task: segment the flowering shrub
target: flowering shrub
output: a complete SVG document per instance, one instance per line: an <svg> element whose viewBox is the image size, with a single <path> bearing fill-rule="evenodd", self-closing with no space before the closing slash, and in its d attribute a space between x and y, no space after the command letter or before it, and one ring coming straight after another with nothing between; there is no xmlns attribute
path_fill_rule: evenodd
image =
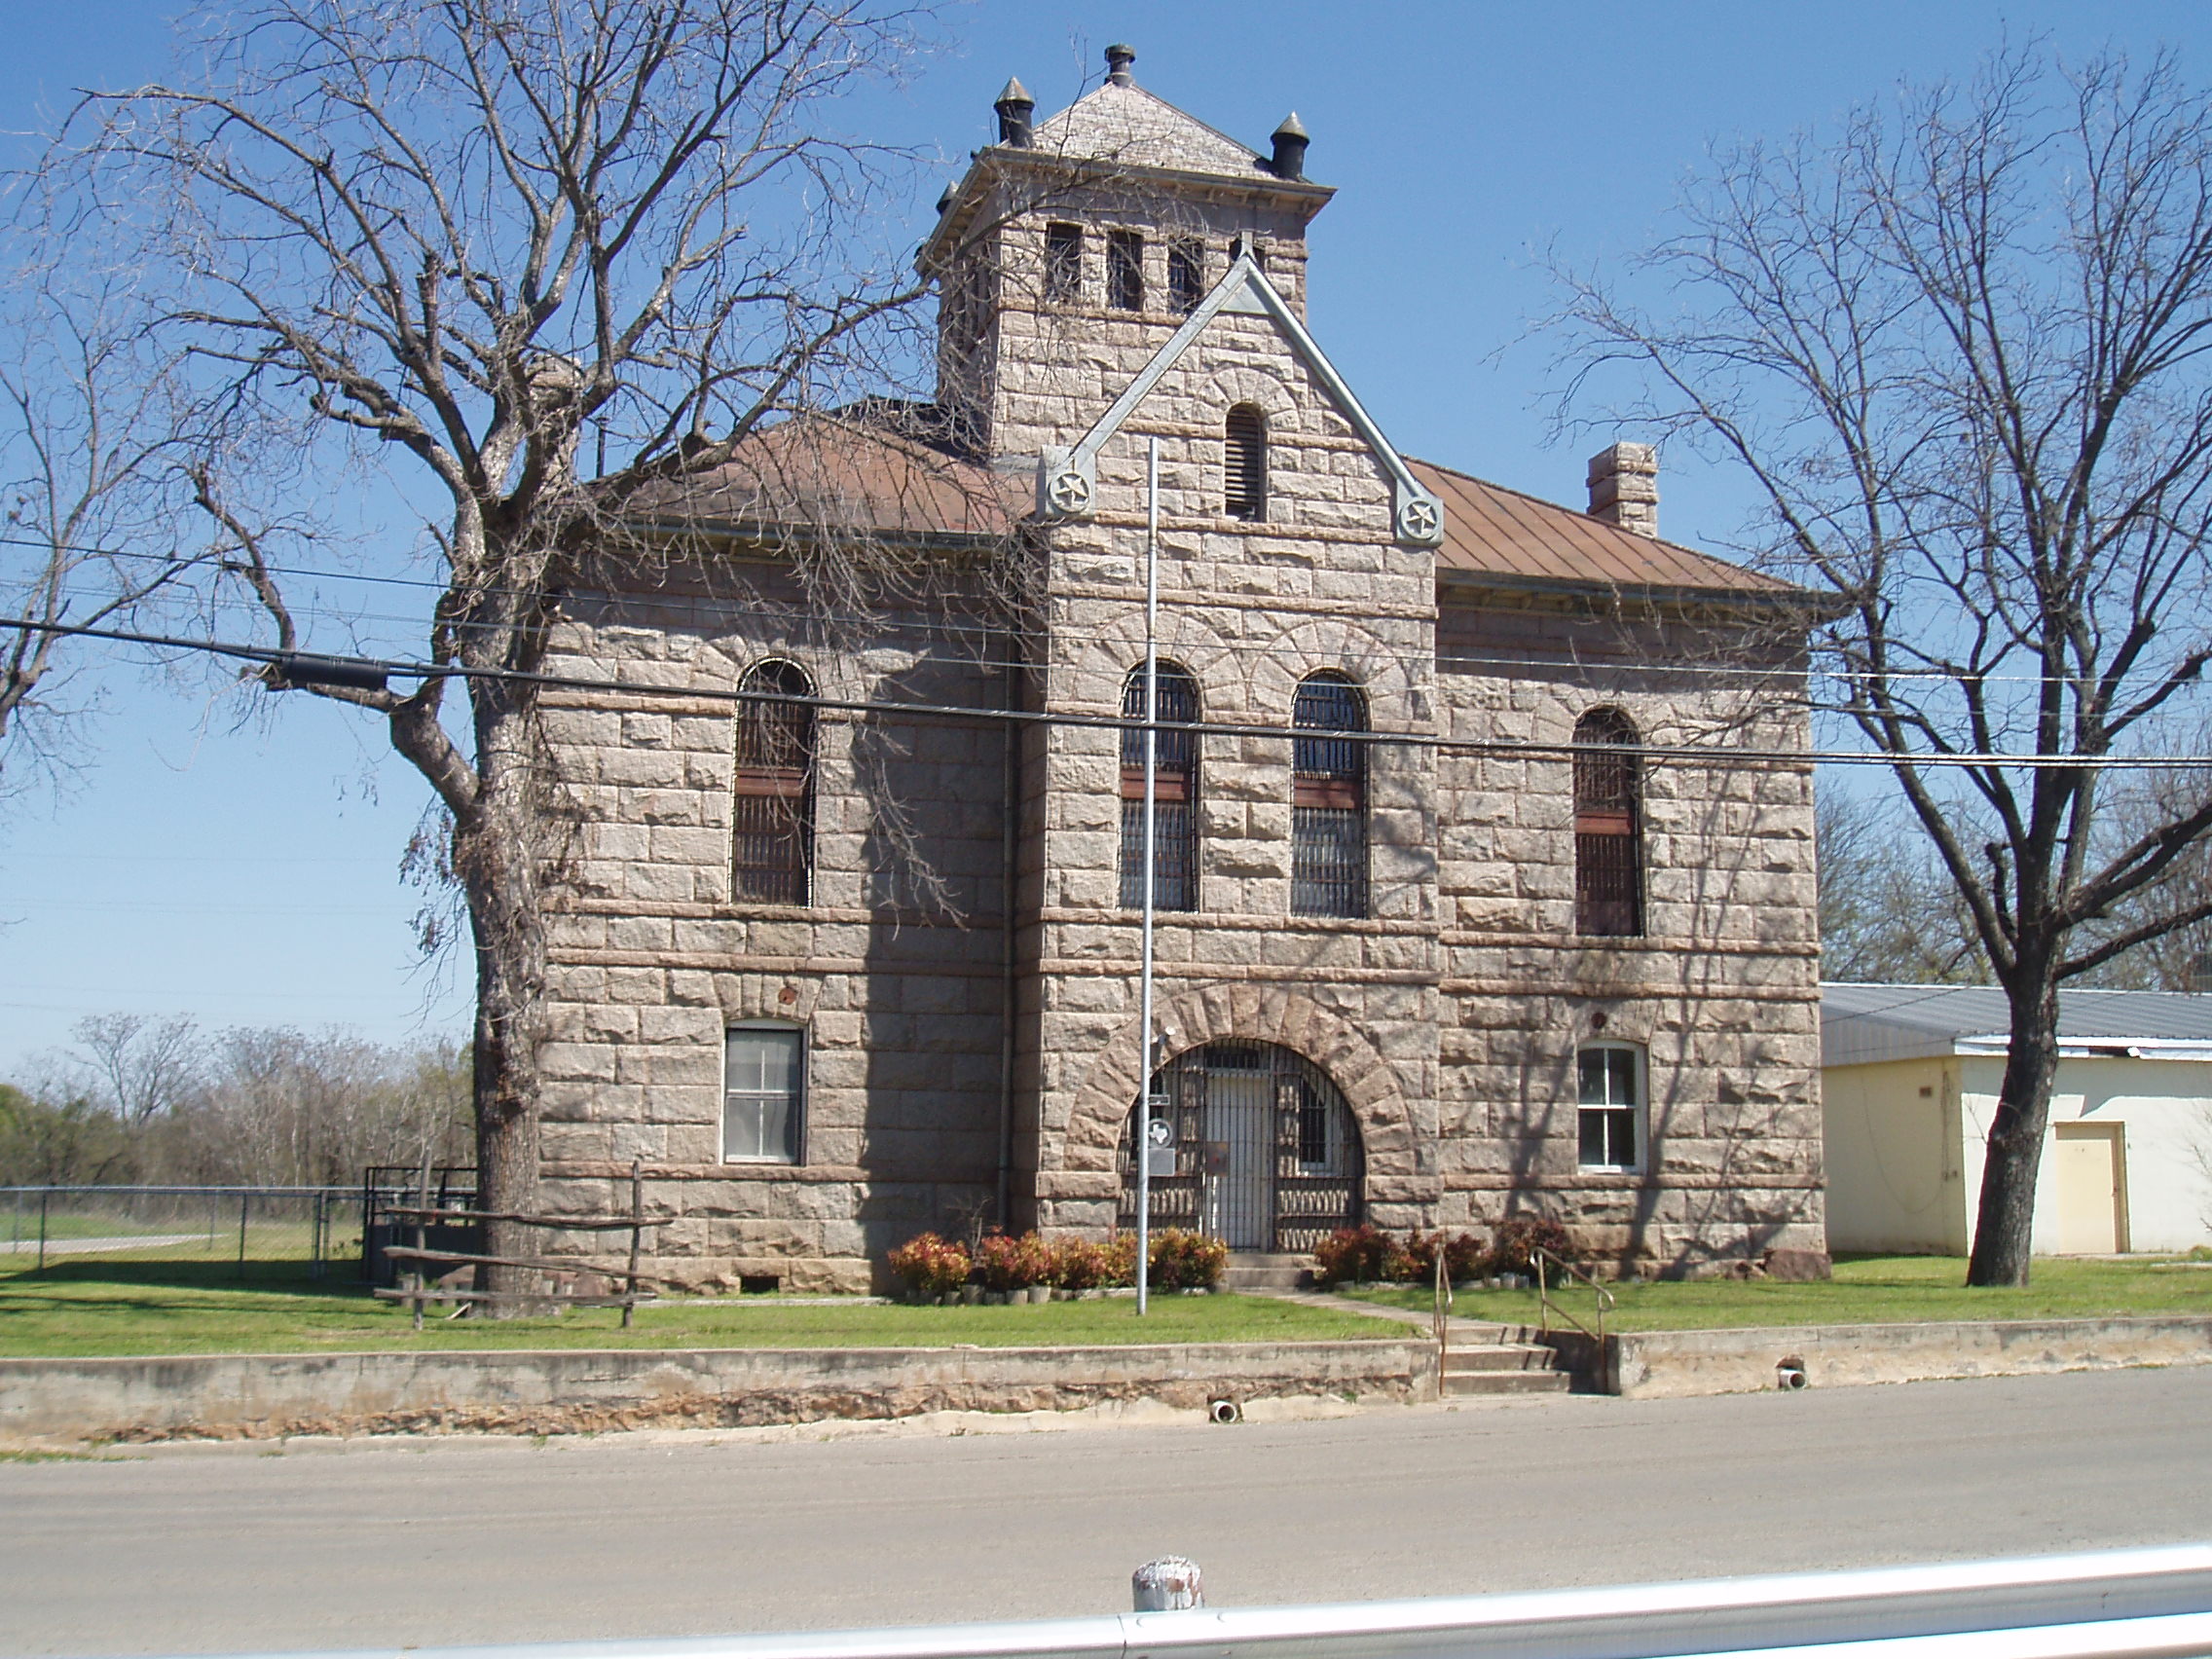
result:
<svg viewBox="0 0 2212 1659"><path fill-rule="evenodd" d="M1203 1289L1217 1283L1226 1269L1230 1249L1224 1239L1182 1229L1165 1228L1150 1235L1150 1285L1160 1290Z"/></svg>
<svg viewBox="0 0 2212 1659"><path fill-rule="evenodd" d="M1406 1250L1381 1230L1369 1224L1336 1231L1315 1248L1316 1281L1325 1286L1343 1282L1371 1282L1405 1278L1412 1274L1412 1259Z"/></svg>
<svg viewBox="0 0 2212 1659"><path fill-rule="evenodd" d="M1532 1248L1540 1248L1559 1261L1573 1265L1577 1256L1571 1238L1563 1225L1553 1218L1517 1213L1501 1220L1495 1229L1483 1266L1486 1273L1533 1272Z"/></svg>
<svg viewBox="0 0 2212 1659"><path fill-rule="evenodd" d="M1471 1233L1423 1235L1417 1231L1409 1235L1404 1251L1407 1260L1408 1277L1417 1284L1432 1284L1435 1278L1437 1254L1440 1246L1444 1254L1446 1278L1453 1283L1479 1276L1484 1272L1488 1253L1484 1244Z"/></svg>
<svg viewBox="0 0 2212 1659"><path fill-rule="evenodd" d="M1136 1271L1136 1241L1134 1234L1115 1232L1103 1247L1107 1261L1107 1275L1102 1282L1105 1286L1117 1288L1134 1286Z"/></svg>
<svg viewBox="0 0 2212 1659"><path fill-rule="evenodd" d="M1014 1237L1004 1234L989 1234L980 1240L975 1264L985 1288L1002 1292L1051 1282L1056 1269L1053 1248L1033 1231Z"/></svg>
<svg viewBox="0 0 2212 1659"><path fill-rule="evenodd" d="M1054 1280L1060 1287L1072 1291L1098 1289L1112 1283L1116 1263L1109 1245L1091 1240L1068 1239L1054 1247Z"/></svg>
<svg viewBox="0 0 2212 1659"><path fill-rule="evenodd" d="M967 1280L973 1268L967 1249L933 1233L924 1233L887 1255L887 1266L919 1295L932 1299L958 1290Z"/></svg>

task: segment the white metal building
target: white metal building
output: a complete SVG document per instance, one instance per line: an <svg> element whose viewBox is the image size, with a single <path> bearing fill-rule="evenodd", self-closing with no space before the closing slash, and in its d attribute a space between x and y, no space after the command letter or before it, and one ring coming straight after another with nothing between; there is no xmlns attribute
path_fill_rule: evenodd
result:
<svg viewBox="0 0 2212 1659"><path fill-rule="evenodd" d="M1986 1143L2008 1050L2006 998L1994 987L1831 983L1823 986L1823 1058L1828 1237L1833 1250L1964 1254L1970 1245ZM2061 993L2060 1062L2036 1201L2032 1248L2043 1255L2181 1250L2212 1241L2212 995L2081 989Z"/></svg>

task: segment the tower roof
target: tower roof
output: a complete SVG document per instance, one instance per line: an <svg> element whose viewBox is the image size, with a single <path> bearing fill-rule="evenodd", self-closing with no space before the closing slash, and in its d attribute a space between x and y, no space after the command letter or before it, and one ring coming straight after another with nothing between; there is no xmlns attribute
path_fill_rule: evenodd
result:
<svg viewBox="0 0 2212 1659"><path fill-rule="evenodd" d="M1111 166L1141 166L1275 182L1268 163L1251 149L1170 104L1142 86L1108 81L1036 128L1035 146L1040 152Z"/></svg>

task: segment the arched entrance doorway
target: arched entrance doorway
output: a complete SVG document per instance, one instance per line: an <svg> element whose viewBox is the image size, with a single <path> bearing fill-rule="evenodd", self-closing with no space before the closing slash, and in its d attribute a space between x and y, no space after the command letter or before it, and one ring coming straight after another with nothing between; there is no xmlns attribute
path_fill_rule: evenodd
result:
<svg viewBox="0 0 2212 1659"><path fill-rule="evenodd" d="M1235 1251L1306 1253L1333 1232L1360 1221L1365 1159L1356 1123L1344 1095L1320 1068L1287 1049L1260 1043L1221 1042L1185 1051L1154 1075L1155 1117L1163 1120L1174 1154L1174 1174L1154 1173L1151 1183L1151 1225L1192 1228L1224 1237ZM1119 1157L1122 1187L1119 1225L1127 1230L1136 1223L1136 1181L1131 1147L1139 1114L1132 1109L1122 1133Z"/></svg>

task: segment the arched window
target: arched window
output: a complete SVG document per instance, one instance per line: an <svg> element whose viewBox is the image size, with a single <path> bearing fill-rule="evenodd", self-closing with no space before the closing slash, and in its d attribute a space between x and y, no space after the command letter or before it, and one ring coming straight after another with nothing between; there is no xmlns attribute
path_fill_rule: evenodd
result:
<svg viewBox="0 0 2212 1659"><path fill-rule="evenodd" d="M1265 414L1255 406L1246 404L1231 408L1225 421L1225 486L1224 510L1228 516L1254 523L1265 519L1267 492L1267 450Z"/></svg>
<svg viewBox="0 0 2212 1659"><path fill-rule="evenodd" d="M815 732L814 710L805 703L751 701L740 704L737 721L733 816L733 897L740 901L791 904L808 903L812 858L812 792ZM792 663L767 660L747 671L739 689L784 697L809 697L813 690L805 675Z"/></svg>
<svg viewBox="0 0 2212 1659"><path fill-rule="evenodd" d="M1301 735L1294 738L1292 913L1304 915L1364 917L1369 909L1368 856L1366 819L1368 743L1347 736ZM1366 702L1360 690L1342 675L1324 672L1308 678L1297 689L1292 721L1300 733L1350 733L1368 730Z"/></svg>
<svg viewBox="0 0 2212 1659"><path fill-rule="evenodd" d="M1611 708L1587 713L1573 729L1576 931L1585 936L1637 937L1642 935L1642 845L1640 803L1639 734L1627 716Z"/></svg>
<svg viewBox="0 0 2212 1659"><path fill-rule="evenodd" d="M1191 730L1163 729L1157 733L1155 755L1154 904L1160 910L1188 911L1197 909L1197 859L1195 808L1198 778L1198 735ZM1124 908L1141 908L1144 903L1143 861L1144 732L1125 728L1122 743L1120 897ZM1163 662L1158 666L1157 720L1187 726L1199 719L1197 681L1181 666ZM1124 682L1124 719L1143 719L1146 712L1145 676L1141 665Z"/></svg>

